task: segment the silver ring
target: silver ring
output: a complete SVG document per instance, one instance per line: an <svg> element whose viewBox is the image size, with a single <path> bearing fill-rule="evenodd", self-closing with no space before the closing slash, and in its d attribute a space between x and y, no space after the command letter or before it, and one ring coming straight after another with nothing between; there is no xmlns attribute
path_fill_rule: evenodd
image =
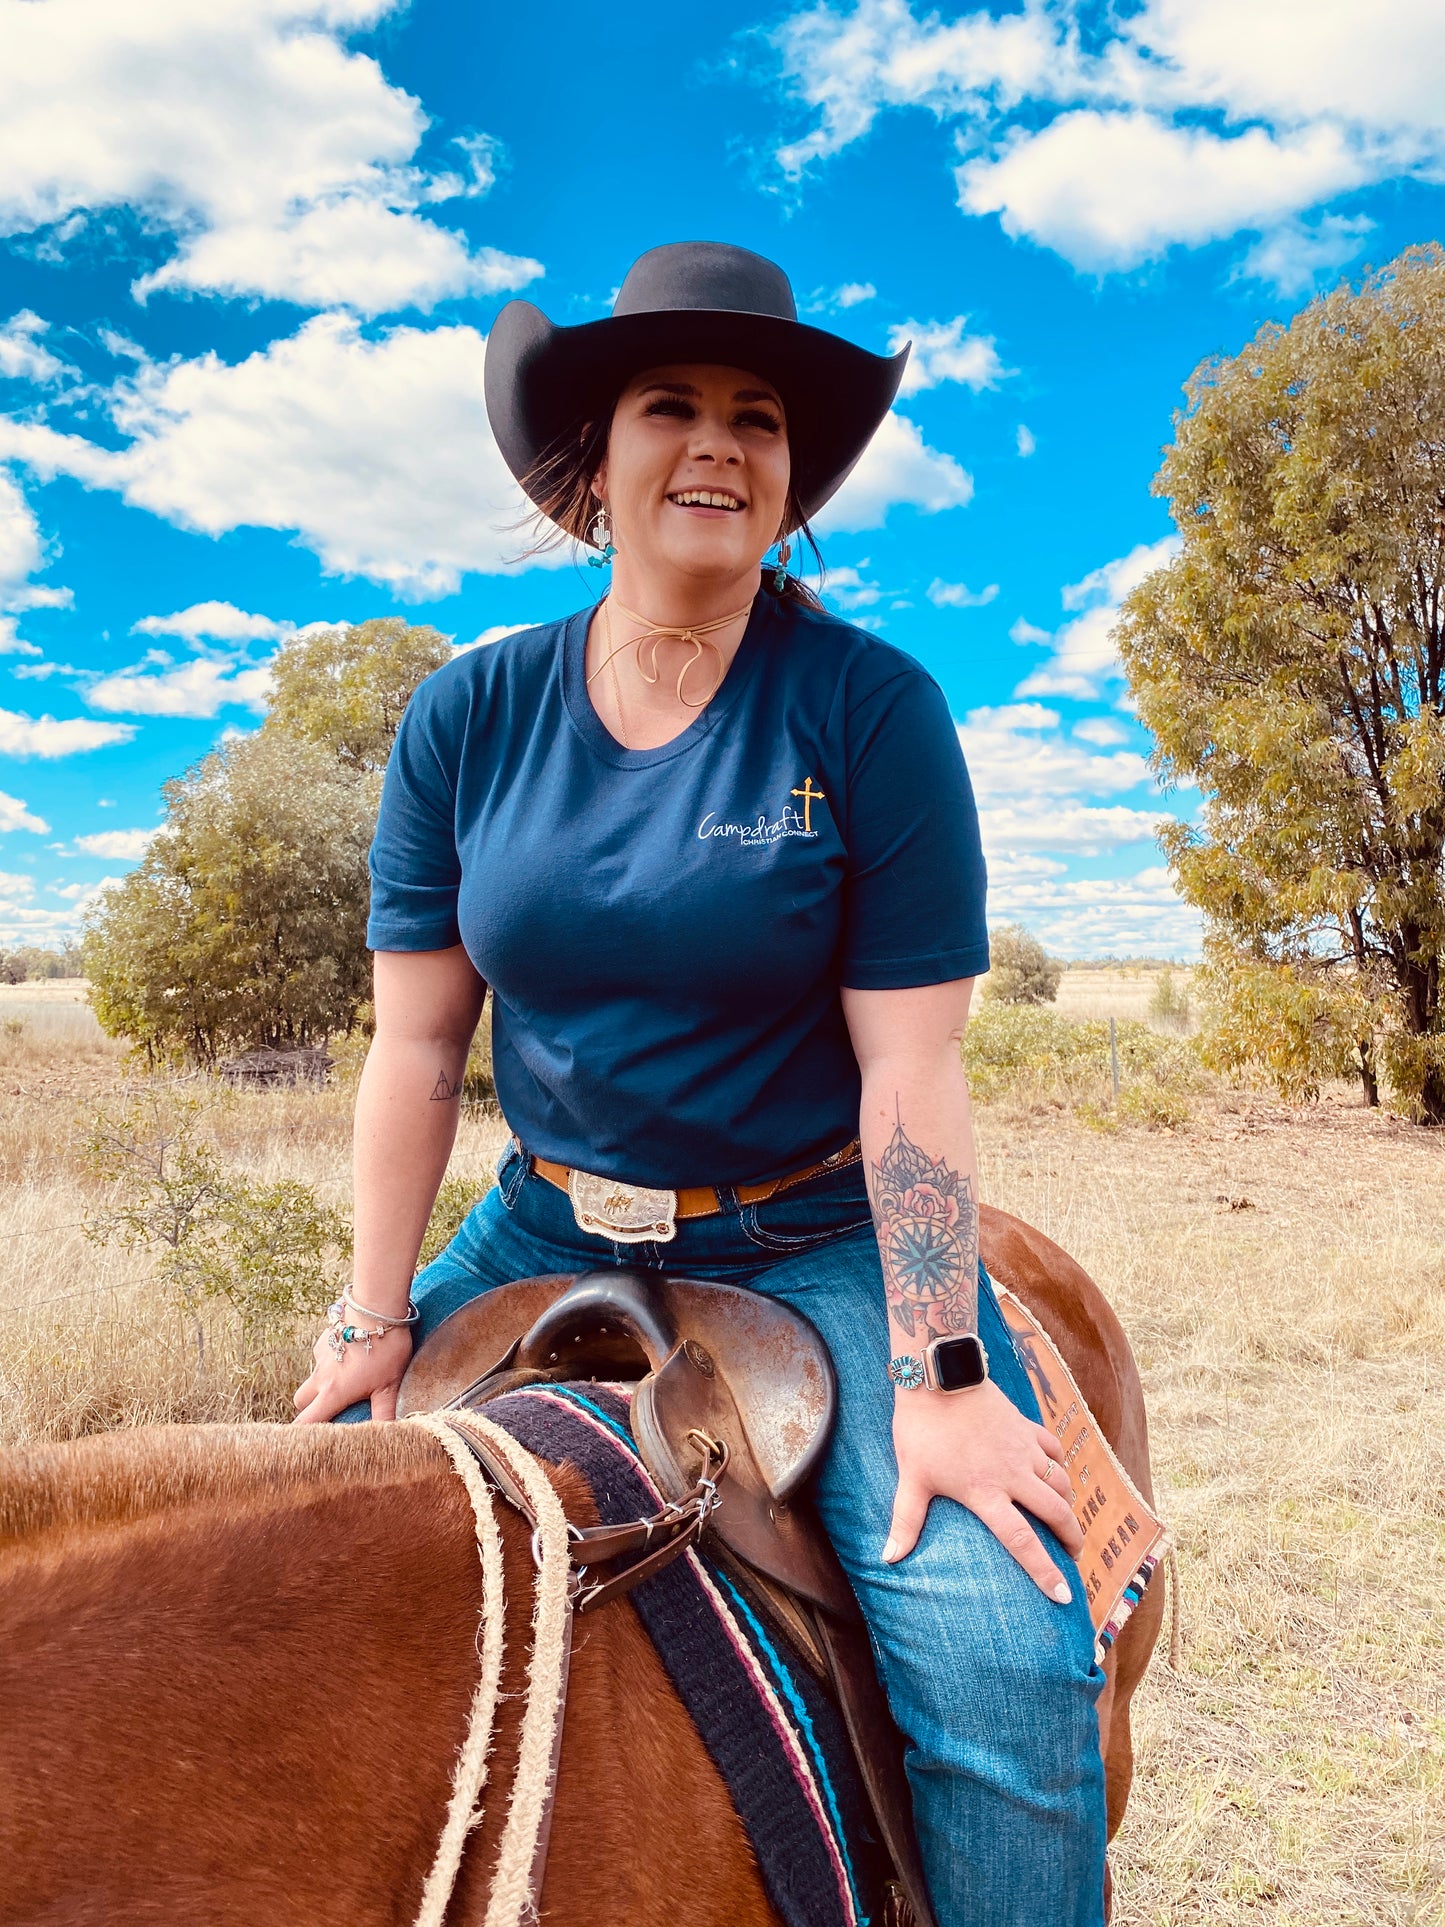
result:
<svg viewBox="0 0 1445 1927"><path fill-rule="evenodd" d="M1047 1459L1044 1471L1037 1475L1046 1485L1051 1483L1052 1474L1056 1467L1056 1462L1051 1459Z"/></svg>

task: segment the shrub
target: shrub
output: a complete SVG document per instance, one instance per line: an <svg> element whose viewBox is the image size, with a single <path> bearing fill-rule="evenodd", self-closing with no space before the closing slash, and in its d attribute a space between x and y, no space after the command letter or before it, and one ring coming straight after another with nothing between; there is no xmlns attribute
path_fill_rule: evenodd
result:
<svg viewBox="0 0 1445 1927"><path fill-rule="evenodd" d="M983 996L988 1001L1010 1005L1040 1005L1054 1002L1064 973L1063 963L1048 956L1040 942L1020 924L1002 925L990 933L990 968L984 982Z"/></svg>
<svg viewBox="0 0 1445 1927"><path fill-rule="evenodd" d="M1167 966L1158 976L1149 1002L1148 1011L1150 1019L1181 1031L1187 1030L1192 1014L1192 1005L1188 987L1177 982L1173 970Z"/></svg>
<svg viewBox="0 0 1445 1927"><path fill-rule="evenodd" d="M1173 1126L1186 1120L1191 1097L1209 1082L1192 1045L1185 1040L1162 1036L1140 1021L1125 1021L1115 1026L1121 1081L1118 1109L1113 1108L1110 1036L1108 1022L1074 1020L1044 1008L993 1003L986 1003L965 1030L961 1053L973 1092L982 1101L1014 1100L1072 1110L1097 1122L1119 1117L1153 1125Z"/></svg>
<svg viewBox="0 0 1445 1927"><path fill-rule="evenodd" d="M105 1203L85 1216L84 1232L94 1242L156 1252L157 1271L178 1309L193 1318L198 1350L205 1351L199 1309L206 1301L221 1300L236 1314L245 1346L286 1336L297 1317L320 1314L343 1281L352 1243L351 1227L344 1214L321 1201L312 1187L288 1178L261 1183L224 1170L213 1146L201 1136L202 1110L198 1100L152 1091L97 1113L83 1147L89 1175L108 1187Z"/></svg>

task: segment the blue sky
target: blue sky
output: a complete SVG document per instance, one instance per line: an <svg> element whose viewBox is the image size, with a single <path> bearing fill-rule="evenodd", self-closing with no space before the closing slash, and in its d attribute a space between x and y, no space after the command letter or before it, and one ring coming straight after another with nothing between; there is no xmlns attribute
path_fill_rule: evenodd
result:
<svg viewBox="0 0 1445 1927"><path fill-rule="evenodd" d="M521 292L563 323L603 314L629 262L647 246L687 237L738 241L782 262L808 315L876 350L913 338L911 377L892 417L821 525L834 605L919 657L948 691L976 780L990 858L992 920L1023 919L1063 955L1191 953L1198 925L1172 893L1151 836L1160 811L1188 814L1197 798L1157 794L1107 638L1118 596L1168 552L1169 516L1149 487L1187 373L1334 281L1438 234L1445 161L1445 48L1435 0L1160 0L1112 9L1065 0L994 12L871 0L807 7L497 6L490 0L133 0L0 0L0 941L53 942L72 928L90 893L137 860L161 813L160 787L229 732L255 727L269 656L291 627L394 613L435 624L459 644L571 610L596 592L597 574L567 561L517 568L516 500L486 430L481 387L485 334L501 302Z"/></svg>

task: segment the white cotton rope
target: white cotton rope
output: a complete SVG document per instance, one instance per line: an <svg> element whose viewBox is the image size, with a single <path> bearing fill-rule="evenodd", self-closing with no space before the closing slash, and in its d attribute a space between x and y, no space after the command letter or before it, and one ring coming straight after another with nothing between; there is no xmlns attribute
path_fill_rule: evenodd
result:
<svg viewBox="0 0 1445 1927"><path fill-rule="evenodd" d="M441 1927L456 1883L467 1834L480 1818L478 1807L485 1780L502 1667L505 1629L505 1597L501 1539L493 1508L493 1494L476 1461L450 1424L433 1414L419 1414L408 1420L430 1433L442 1445L466 1488L473 1508L483 1581L481 1620L481 1671L471 1704L465 1741L457 1758L445 1825L424 1889L416 1927Z"/></svg>
<svg viewBox="0 0 1445 1927"><path fill-rule="evenodd" d="M485 1439L504 1458L525 1493L538 1523L537 1544L540 1554L527 1693L512 1799L500 1846L484 1927L518 1927L522 1921L535 1921L538 1896L531 1891L538 1840L546 1813L568 1660L571 1569L567 1521L560 1502L540 1462L497 1425L474 1410L452 1412L449 1419Z"/></svg>

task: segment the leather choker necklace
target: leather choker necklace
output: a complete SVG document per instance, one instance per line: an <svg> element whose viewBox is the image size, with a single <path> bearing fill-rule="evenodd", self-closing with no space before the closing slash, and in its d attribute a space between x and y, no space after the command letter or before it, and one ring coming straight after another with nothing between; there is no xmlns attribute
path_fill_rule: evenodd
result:
<svg viewBox="0 0 1445 1927"><path fill-rule="evenodd" d="M730 613L703 623L688 625L649 625L647 620L619 603L618 610L632 621L643 624L642 633L608 650L602 661L586 679L588 686L627 647L636 646L639 675L654 686L659 679L657 648L662 640L676 640L693 645L693 653L679 671L676 688L677 700L688 709L700 709L713 699L727 670L718 645L710 640L711 632L727 627L751 611L751 598L748 604ZM683 685L687 674L700 658L705 648L711 649L718 658L718 673L713 685L700 701L689 701L683 693ZM623 715L620 681L613 665L612 680L624 747L631 747L626 736ZM603 602L603 617L608 645L612 640L611 609L615 598L610 595ZM642 647L644 643L651 643L651 675L643 665Z"/></svg>

